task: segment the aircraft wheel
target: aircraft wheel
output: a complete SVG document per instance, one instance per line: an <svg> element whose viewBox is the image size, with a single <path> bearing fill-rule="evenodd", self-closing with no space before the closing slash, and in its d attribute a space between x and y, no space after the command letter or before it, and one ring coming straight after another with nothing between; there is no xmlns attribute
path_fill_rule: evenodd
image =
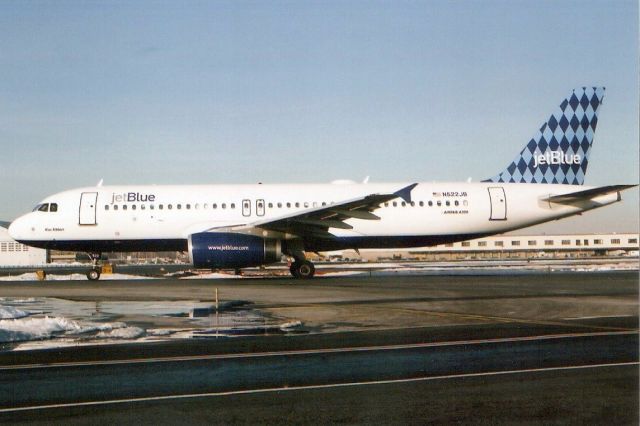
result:
<svg viewBox="0 0 640 426"><path fill-rule="evenodd" d="M308 279L313 277L315 273L315 269L314 265L310 262L306 260L298 262L297 260L291 267L290 270L293 276L297 278L304 279Z"/></svg>
<svg viewBox="0 0 640 426"><path fill-rule="evenodd" d="M87 278L91 281L95 281L99 280L100 276L100 270L96 269L90 269L86 274Z"/></svg>

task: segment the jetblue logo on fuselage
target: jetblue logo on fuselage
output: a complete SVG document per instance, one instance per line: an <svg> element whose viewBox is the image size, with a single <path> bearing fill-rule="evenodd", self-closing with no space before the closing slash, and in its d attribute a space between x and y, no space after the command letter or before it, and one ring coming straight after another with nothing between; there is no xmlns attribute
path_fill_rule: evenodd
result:
<svg viewBox="0 0 640 426"><path fill-rule="evenodd" d="M156 198L155 194L145 194L137 192L130 192L126 193L121 193L119 194L113 193L112 196L111 204L125 202L154 202Z"/></svg>
<svg viewBox="0 0 640 426"><path fill-rule="evenodd" d="M543 154L538 154L534 156L534 167L538 167L540 165L546 165L575 164L579 165L582 161L581 156L578 154L569 155L564 153L560 151L547 151Z"/></svg>

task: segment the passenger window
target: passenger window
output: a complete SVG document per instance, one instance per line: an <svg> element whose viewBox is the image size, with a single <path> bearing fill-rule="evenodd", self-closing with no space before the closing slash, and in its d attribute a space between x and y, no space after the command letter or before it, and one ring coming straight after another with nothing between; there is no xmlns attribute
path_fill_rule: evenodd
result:
<svg viewBox="0 0 640 426"><path fill-rule="evenodd" d="M196 203L194 207L196 208L194 209L199 209L199 203Z"/></svg>
<svg viewBox="0 0 640 426"><path fill-rule="evenodd" d="M424 206L424 202L422 201L420 201L419 204L420 207L423 207Z"/></svg>
<svg viewBox="0 0 640 426"><path fill-rule="evenodd" d="M49 204L47 203L40 205L40 208L39 206L38 211L44 212L48 212L49 208Z"/></svg>
<svg viewBox="0 0 640 426"><path fill-rule="evenodd" d="M433 206L433 202L432 201L428 201L428 205L429 207Z"/></svg>
<svg viewBox="0 0 640 426"><path fill-rule="evenodd" d="M226 209L226 203L222 203L221 206L222 209Z"/></svg>
<svg viewBox="0 0 640 426"><path fill-rule="evenodd" d="M442 204L441 201L438 200L437 202L437 206L439 206L439 208Z"/></svg>
<svg viewBox="0 0 640 426"><path fill-rule="evenodd" d="M300 203L298 202L296 202L295 205L296 208L299 208L300 207Z"/></svg>
<svg viewBox="0 0 640 426"><path fill-rule="evenodd" d="M304 207L307 208L309 207L309 203L308 202L304 202Z"/></svg>
<svg viewBox="0 0 640 426"><path fill-rule="evenodd" d="M158 206L159 210L163 210L164 207L163 204L161 204Z"/></svg>
<svg viewBox="0 0 640 426"><path fill-rule="evenodd" d="M152 204L149 206L150 210L154 210L155 206Z"/></svg>
<svg viewBox="0 0 640 426"><path fill-rule="evenodd" d="M104 208L105 211L108 211L109 209L109 205L105 205Z"/></svg>
<svg viewBox="0 0 640 426"><path fill-rule="evenodd" d="M136 210L136 205L135 204L131 206L132 208L132 210Z"/></svg>
<svg viewBox="0 0 640 426"><path fill-rule="evenodd" d="M123 205L122 208L123 210L127 210L128 206L127 205Z"/></svg>
<svg viewBox="0 0 640 426"><path fill-rule="evenodd" d="M172 204L168 204L167 207L170 211L173 207Z"/></svg>
<svg viewBox="0 0 640 426"><path fill-rule="evenodd" d="M212 206L213 209L217 209L217 203L213 203Z"/></svg>
<svg viewBox="0 0 640 426"><path fill-rule="evenodd" d="M235 203L231 203L230 207L231 209L235 209Z"/></svg>
<svg viewBox="0 0 640 426"><path fill-rule="evenodd" d="M268 203L268 208L273 208L273 203Z"/></svg>
<svg viewBox="0 0 640 426"><path fill-rule="evenodd" d="M414 201L410 201L412 202L410 203L412 207L415 207L415 202Z"/></svg>
<svg viewBox="0 0 640 426"><path fill-rule="evenodd" d="M287 208L290 208L291 207L291 203L289 202L286 203Z"/></svg>
<svg viewBox="0 0 640 426"><path fill-rule="evenodd" d="M393 207L397 207L397 202L393 201L395 202L392 203Z"/></svg>
<svg viewBox="0 0 640 426"><path fill-rule="evenodd" d="M388 207L389 205L388 201L387 203L386 201L384 204L385 207Z"/></svg>
<svg viewBox="0 0 640 426"><path fill-rule="evenodd" d="M402 201L404 202L401 202L402 207L405 207L406 206L406 202Z"/></svg>
<svg viewBox="0 0 640 426"><path fill-rule="evenodd" d="M450 206L450 201L447 200L446 202L446 206Z"/></svg>
<svg viewBox="0 0 640 426"><path fill-rule="evenodd" d="M459 206L459 201L457 200L455 200L454 204L456 205L454 206Z"/></svg>
<svg viewBox="0 0 640 426"><path fill-rule="evenodd" d="M181 204L177 204L176 208L177 206L177 209L181 209L182 208Z"/></svg>
<svg viewBox="0 0 640 426"><path fill-rule="evenodd" d="M113 208L114 211L117 211L118 209L118 205L114 205Z"/></svg>
<svg viewBox="0 0 640 426"><path fill-rule="evenodd" d="M282 203L280 202L278 202L277 205L278 208L282 208Z"/></svg>
<svg viewBox="0 0 640 426"><path fill-rule="evenodd" d="M191 209L191 205L190 204L186 204L186 209L189 210Z"/></svg>
<svg viewBox="0 0 640 426"><path fill-rule="evenodd" d="M140 207L141 210L145 210L146 208L146 207L143 203Z"/></svg>
<svg viewBox="0 0 640 426"><path fill-rule="evenodd" d="M58 207L57 203L51 203L50 206L50 212L56 212L58 211Z"/></svg>

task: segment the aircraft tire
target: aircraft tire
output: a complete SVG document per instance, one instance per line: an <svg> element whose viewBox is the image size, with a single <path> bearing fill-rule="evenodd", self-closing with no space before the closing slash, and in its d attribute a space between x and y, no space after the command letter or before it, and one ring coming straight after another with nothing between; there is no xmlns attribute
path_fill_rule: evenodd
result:
<svg viewBox="0 0 640 426"><path fill-rule="evenodd" d="M90 269L86 274L87 278L91 281L95 281L99 280L101 274L99 269Z"/></svg>
<svg viewBox="0 0 640 426"><path fill-rule="evenodd" d="M295 278L304 279L309 279L313 277L315 273L315 268L312 262L306 260L299 262L297 261L292 264L290 270L292 274Z"/></svg>

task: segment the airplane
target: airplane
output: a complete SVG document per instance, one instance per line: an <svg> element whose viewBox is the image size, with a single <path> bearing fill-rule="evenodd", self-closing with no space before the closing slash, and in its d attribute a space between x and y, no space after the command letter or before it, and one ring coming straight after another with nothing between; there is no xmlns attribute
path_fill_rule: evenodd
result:
<svg viewBox="0 0 640 426"><path fill-rule="evenodd" d="M94 263L87 273L88 280L100 279L99 261L103 252L152 251L187 251L195 269L239 269L279 262L285 256L292 260L290 271L295 278L312 278L316 267L305 257L305 253L351 249L424 247L484 237L563 218L621 201L621 191L636 185L583 186L605 87L581 87L571 92L515 158L503 171L481 182L444 183L394 183L270 184L153 186L149 185L84 187L61 192L45 198L34 209L11 223L9 233L12 238L26 245L49 249L87 252Z"/></svg>

